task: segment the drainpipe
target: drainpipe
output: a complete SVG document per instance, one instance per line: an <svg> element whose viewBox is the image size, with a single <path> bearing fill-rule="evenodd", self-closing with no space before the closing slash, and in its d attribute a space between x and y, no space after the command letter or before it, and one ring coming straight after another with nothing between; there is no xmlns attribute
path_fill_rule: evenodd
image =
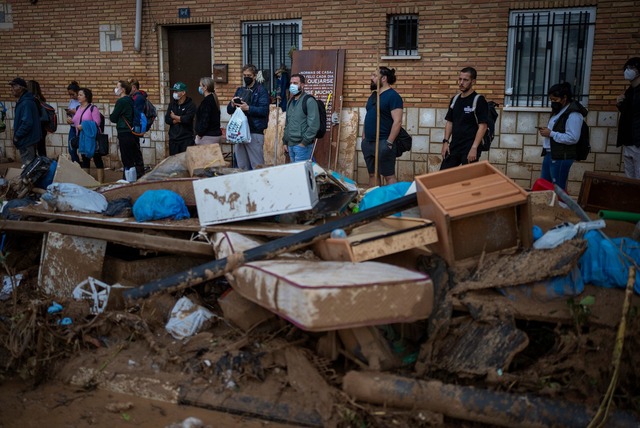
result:
<svg viewBox="0 0 640 428"><path fill-rule="evenodd" d="M136 16L135 27L134 50L139 53L141 49L141 28L142 22L141 24L142 6L142 0L136 0Z"/></svg>

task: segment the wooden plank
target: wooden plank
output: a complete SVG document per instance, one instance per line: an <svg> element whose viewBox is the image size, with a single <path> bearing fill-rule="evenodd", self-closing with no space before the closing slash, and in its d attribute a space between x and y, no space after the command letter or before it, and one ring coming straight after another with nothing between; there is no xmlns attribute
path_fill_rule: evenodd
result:
<svg viewBox="0 0 640 428"><path fill-rule="evenodd" d="M63 234L88 238L101 239L106 241L137 248L164 252L204 256L205 255L214 256L213 247L206 243L159 236L154 236L146 234L83 226L52 223L47 223L27 221L5 221L0 222L0 230L9 231L19 231L31 233L40 233L57 232Z"/></svg>
<svg viewBox="0 0 640 428"><path fill-rule="evenodd" d="M194 218L179 220L160 220L144 222L138 222L132 217L122 218L105 216L100 214L94 214L74 212L51 212L43 210L35 206L13 208L12 211L27 217L36 217L93 224L112 227L143 229L151 229L173 231L196 232L203 231L209 233L230 231L244 234L275 237L293 235L309 229L313 226L248 221L228 223L221 225L200 226L198 219Z"/></svg>

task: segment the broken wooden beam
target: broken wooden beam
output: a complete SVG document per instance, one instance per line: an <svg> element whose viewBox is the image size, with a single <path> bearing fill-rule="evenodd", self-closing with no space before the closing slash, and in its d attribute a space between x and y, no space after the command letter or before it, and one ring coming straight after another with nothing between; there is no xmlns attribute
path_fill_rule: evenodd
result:
<svg viewBox="0 0 640 428"><path fill-rule="evenodd" d="M328 223L317 226L297 234L280 238L241 253L234 254L232 257L219 259L193 268L189 270L164 279L150 282L134 289L126 290L125 299L138 299L166 289L191 287L223 275L226 271L231 271L247 262L269 259L288 251L295 251L321 239L328 238L333 230L340 229L347 231L376 219L385 217L415 206L417 202L417 197L415 193L371 208L349 216L340 218Z"/></svg>
<svg viewBox="0 0 640 428"><path fill-rule="evenodd" d="M214 256L213 247L206 243L181 239L108 229L68 224L45 223L41 222L4 220L0 222L0 230L7 231L17 231L31 233L41 233L56 232L62 234L103 240L136 248L155 251L198 256Z"/></svg>
<svg viewBox="0 0 640 428"><path fill-rule="evenodd" d="M418 380L384 373L362 372L351 371L343 378L343 390L357 400L393 407L411 409L424 409L443 414L452 418L485 423L493 426L542 428L552 426L573 427L580 428L588 426L596 411L583 405L527 394L513 394L471 387L446 384L433 380ZM637 427L640 422L632 413L618 411L609 413L608 426L623 427Z"/></svg>

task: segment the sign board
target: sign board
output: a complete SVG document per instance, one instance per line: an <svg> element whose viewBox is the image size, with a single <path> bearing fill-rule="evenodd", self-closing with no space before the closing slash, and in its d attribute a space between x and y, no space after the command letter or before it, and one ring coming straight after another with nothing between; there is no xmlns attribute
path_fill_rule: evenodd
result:
<svg viewBox="0 0 640 428"><path fill-rule="evenodd" d="M305 76L305 91L325 103L327 114L327 131L324 137L318 140L314 153L314 157L317 163L325 168L329 166L332 157L338 149L336 141L336 130L331 121L332 113L341 109L340 102L342 91L345 50L340 49L336 50L302 50L293 52L292 63L292 74L298 73Z"/></svg>

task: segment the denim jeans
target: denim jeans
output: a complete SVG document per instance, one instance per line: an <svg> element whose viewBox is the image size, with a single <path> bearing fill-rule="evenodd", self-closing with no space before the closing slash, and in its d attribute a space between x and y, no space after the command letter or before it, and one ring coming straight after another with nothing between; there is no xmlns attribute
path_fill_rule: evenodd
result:
<svg viewBox="0 0 640 428"><path fill-rule="evenodd" d="M566 188L569 172L574 160L552 160L550 150L545 155L543 160L541 174L541 178L556 184L563 189L566 190Z"/></svg>
<svg viewBox="0 0 640 428"><path fill-rule="evenodd" d="M289 146L289 154L291 161L291 163L295 162L299 162L306 161L311 159L313 148L313 144L306 146L294 145L296 146Z"/></svg>

